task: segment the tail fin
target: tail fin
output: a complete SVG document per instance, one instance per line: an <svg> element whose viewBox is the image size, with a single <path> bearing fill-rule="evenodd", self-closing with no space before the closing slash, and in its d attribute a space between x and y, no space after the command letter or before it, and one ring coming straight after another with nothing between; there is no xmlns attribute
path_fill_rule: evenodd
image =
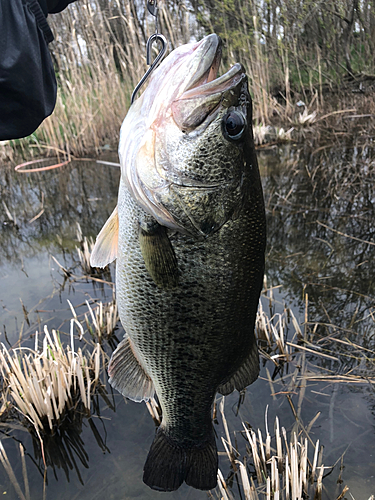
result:
<svg viewBox="0 0 375 500"><path fill-rule="evenodd" d="M163 428L159 428L151 447L144 468L143 482L153 489L161 491L173 491L178 489L184 481L189 485L195 488L203 490L208 490L216 487L217 483L217 475L218 463L217 450L215 440L213 433L210 441L205 441L202 445L189 448L184 448L176 444L169 438L166 435Z"/></svg>

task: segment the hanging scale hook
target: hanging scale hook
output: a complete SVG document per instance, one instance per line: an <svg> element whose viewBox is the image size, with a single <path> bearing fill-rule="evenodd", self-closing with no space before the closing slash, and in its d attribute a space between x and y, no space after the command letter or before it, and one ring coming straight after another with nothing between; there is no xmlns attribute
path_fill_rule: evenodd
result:
<svg viewBox="0 0 375 500"><path fill-rule="evenodd" d="M152 72L157 66L161 60L164 56L166 52L168 44L167 40L162 34L158 33L158 13L157 0L147 0L147 8L150 13L155 17L155 33L149 37L146 46L146 57L147 63L150 67L142 78L137 85L134 90L131 97L131 104L133 104L135 97L137 93L143 85ZM151 54L152 44L156 41L160 41L162 45L161 49L157 56L151 65Z"/></svg>

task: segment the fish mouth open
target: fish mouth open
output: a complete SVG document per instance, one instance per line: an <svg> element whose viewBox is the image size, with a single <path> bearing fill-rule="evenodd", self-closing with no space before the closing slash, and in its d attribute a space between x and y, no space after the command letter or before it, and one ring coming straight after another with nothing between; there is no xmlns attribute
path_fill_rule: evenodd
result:
<svg viewBox="0 0 375 500"><path fill-rule="evenodd" d="M220 64L222 55L222 40L217 34L210 34L197 43L193 49L195 57L199 58L199 65L196 70L189 85L185 90L186 91L205 84L212 81L216 78Z"/></svg>
<svg viewBox="0 0 375 500"><path fill-rule="evenodd" d="M233 66L223 75L217 78L217 75L221 60L222 48L222 43L220 38L215 34L211 34L206 37L200 42L194 46L192 56L197 62L194 73L191 77L181 94L172 102L171 106L173 117L176 123L183 132L190 132L205 122L207 117L212 117L225 96L242 82L246 77L244 69L241 64L237 63Z"/></svg>
<svg viewBox="0 0 375 500"><path fill-rule="evenodd" d="M195 85L184 92L179 99L190 99L196 96L207 96L218 93L222 94L236 86L243 79L244 73L244 69L240 63L237 63L229 69L226 73L218 78L216 78L210 70L205 82Z"/></svg>
<svg viewBox="0 0 375 500"><path fill-rule="evenodd" d="M221 62L222 50L222 40L217 34L210 34L198 43L194 49L196 57L200 57L200 63L195 73L184 92L179 98L190 98L196 95L207 95L219 92L223 92L236 85L241 78L245 71L242 65L237 63L233 66L223 75L217 78L218 70Z"/></svg>

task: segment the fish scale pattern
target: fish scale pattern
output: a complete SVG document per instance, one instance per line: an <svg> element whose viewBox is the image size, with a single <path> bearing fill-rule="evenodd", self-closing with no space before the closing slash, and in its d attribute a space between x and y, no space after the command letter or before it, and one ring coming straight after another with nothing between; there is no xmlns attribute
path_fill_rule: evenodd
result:
<svg viewBox="0 0 375 500"><path fill-rule="evenodd" d="M228 381L246 360L255 344L254 326L259 294L263 277L263 259L265 239L264 228L264 212L259 177L254 167L254 175L250 179L248 196L238 217L227 222L220 230L203 240L171 230L169 236L177 258L179 273L179 282L176 288L165 290L157 286L147 272L139 245L139 233L138 220L144 216L143 211L135 202L122 183L120 190L119 201L120 227L119 252L117 263L117 289L121 320L127 333L136 346L143 366L152 379L163 410L163 424L176 440L181 440L188 446L201 441L202 435L210 433L211 421L211 408L214 396L219 386ZM255 364L253 370L255 379L259 369Z"/></svg>

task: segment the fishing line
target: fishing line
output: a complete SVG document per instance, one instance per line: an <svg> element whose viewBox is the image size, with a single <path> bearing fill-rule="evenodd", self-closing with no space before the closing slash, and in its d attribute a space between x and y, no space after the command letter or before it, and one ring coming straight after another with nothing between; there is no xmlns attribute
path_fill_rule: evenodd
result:
<svg viewBox="0 0 375 500"><path fill-rule="evenodd" d="M147 41L146 48L146 59L147 63L150 67L135 88L132 94L131 99L131 104L133 104L137 93L146 81L152 72L157 66L159 64L166 53L168 42L166 38L162 34L158 32L158 13L157 0L147 0L147 8L150 14L155 17L155 33L149 37ZM151 52L152 44L156 41L161 41L162 47L160 51L152 64L151 63Z"/></svg>

